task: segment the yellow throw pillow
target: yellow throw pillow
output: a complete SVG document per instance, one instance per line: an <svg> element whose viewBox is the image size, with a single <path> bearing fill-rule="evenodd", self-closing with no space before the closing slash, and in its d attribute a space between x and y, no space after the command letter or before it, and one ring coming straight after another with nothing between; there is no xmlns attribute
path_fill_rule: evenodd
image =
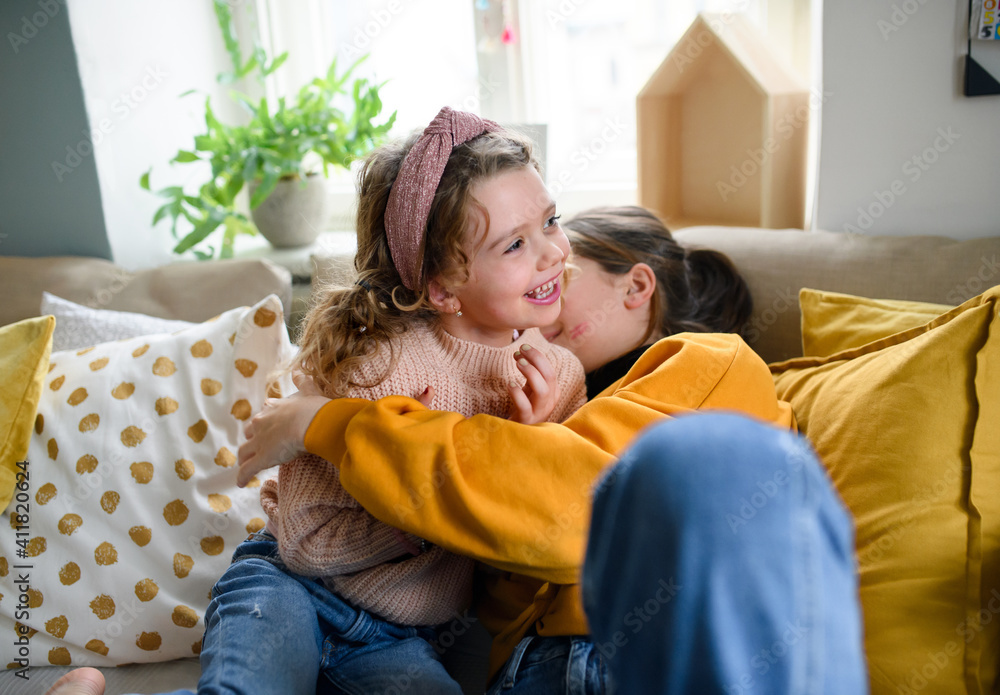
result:
<svg viewBox="0 0 1000 695"><path fill-rule="evenodd" d="M867 653L872 695L920 692L992 693L1000 659L1000 306L999 286L918 327L826 357L803 357L771 365L779 397L790 402L802 430L814 444L842 498L854 516Z"/></svg>
<svg viewBox="0 0 1000 695"><path fill-rule="evenodd" d="M873 299L851 295L803 288L799 294L802 319L801 323L803 356L827 356L843 350L859 346L922 325L954 307L946 305L902 300Z"/></svg>
<svg viewBox="0 0 1000 695"><path fill-rule="evenodd" d="M18 463L25 459L44 379L48 366L55 320L51 315L25 320L0 328L0 373L3 377L0 387L0 482L0 511L5 510L13 495Z"/></svg>

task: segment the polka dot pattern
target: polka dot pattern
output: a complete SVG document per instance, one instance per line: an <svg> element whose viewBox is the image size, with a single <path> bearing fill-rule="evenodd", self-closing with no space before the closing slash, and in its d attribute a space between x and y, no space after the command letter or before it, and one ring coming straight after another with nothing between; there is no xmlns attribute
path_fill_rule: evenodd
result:
<svg viewBox="0 0 1000 695"><path fill-rule="evenodd" d="M131 463L130 469L132 476L136 483L141 484L148 484L153 478L154 468L152 463L147 461Z"/></svg>
<svg viewBox="0 0 1000 695"><path fill-rule="evenodd" d="M269 394L294 391L289 379L275 387L267 379L292 356L279 300L271 296L254 307L234 310L176 333L129 339L78 350L53 353L29 448L30 519L20 558L14 518L0 519L0 634L15 634L18 596L16 563L31 562L28 619L20 618L30 632L34 663L67 666L102 666L170 660L199 654L211 586L225 570L236 545L265 524L256 487L236 488L236 455L246 422ZM14 662L14 639L0 639L0 664Z"/></svg>

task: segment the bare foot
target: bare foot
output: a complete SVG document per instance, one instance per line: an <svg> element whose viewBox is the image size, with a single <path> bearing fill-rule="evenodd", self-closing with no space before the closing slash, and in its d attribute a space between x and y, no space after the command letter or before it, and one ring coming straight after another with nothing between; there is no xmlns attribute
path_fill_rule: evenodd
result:
<svg viewBox="0 0 1000 695"><path fill-rule="evenodd" d="M82 667L69 672L58 680L45 695L103 695L105 688L105 680L101 672L96 669L88 667Z"/></svg>

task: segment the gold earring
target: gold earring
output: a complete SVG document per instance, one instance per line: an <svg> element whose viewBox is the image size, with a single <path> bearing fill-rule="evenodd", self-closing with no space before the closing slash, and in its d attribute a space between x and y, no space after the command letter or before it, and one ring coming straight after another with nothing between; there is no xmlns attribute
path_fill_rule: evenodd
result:
<svg viewBox="0 0 1000 695"><path fill-rule="evenodd" d="M462 316L462 312L459 308L459 310L456 310L455 315L456 317L460 317Z"/></svg>

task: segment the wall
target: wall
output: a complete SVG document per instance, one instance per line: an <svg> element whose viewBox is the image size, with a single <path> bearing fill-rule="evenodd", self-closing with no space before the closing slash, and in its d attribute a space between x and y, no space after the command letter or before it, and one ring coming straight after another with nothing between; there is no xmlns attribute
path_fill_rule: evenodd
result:
<svg viewBox="0 0 1000 695"><path fill-rule="evenodd" d="M823 6L823 90L827 96L823 110L817 199L816 226L823 229L885 235L942 234L960 239L1000 234L1000 196L997 186L1000 170L1000 96L967 98L961 95L967 32L967 3L963 0L828 0Z"/></svg>
<svg viewBox="0 0 1000 695"><path fill-rule="evenodd" d="M90 128L79 78L68 13L65 5L55 0L4 0L0 5L0 125L0 255L41 256L53 253L111 258L111 250L107 238L97 171L89 138Z"/></svg>

